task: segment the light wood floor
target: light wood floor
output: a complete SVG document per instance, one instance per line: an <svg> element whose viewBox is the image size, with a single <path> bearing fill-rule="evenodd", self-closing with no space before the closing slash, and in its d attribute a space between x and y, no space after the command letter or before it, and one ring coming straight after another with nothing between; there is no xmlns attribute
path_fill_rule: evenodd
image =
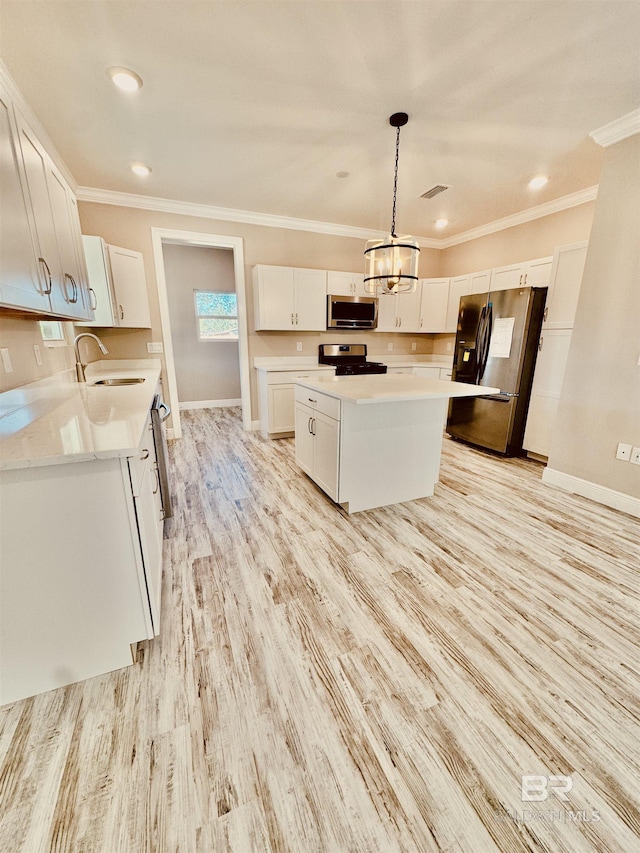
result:
<svg viewBox="0 0 640 853"><path fill-rule="evenodd" d="M166 529L162 636L141 646L138 665L0 709L0 850L4 853L59 851L63 853L252 853L256 851L392 853L512 851L640 851L640 698L638 526L631 518L540 484L541 466L528 460L501 460L447 440L435 497L347 517L294 467L293 440L267 442L240 429L239 409L185 411L185 437L172 449L176 515ZM570 776L572 788L565 803L550 791L547 801L521 801L523 774Z"/></svg>

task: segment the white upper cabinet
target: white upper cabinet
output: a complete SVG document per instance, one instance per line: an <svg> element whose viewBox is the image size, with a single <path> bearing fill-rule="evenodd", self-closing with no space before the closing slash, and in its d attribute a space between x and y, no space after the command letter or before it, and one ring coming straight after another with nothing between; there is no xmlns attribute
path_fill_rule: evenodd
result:
<svg viewBox="0 0 640 853"><path fill-rule="evenodd" d="M94 309L94 321L85 325L104 327L139 328L151 328L149 305L142 253L109 245L99 236L83 235L82 239L89 277L90 286L89 291Z"/></svg>
<svg viewBox="0 0 640 853"><path fill-rule="evenodd" d="M528 286L547 286L551 278L552 257L546 257L517 264L491 269L490 291L502 290Z"/></svg>
<svg viewBox="0 0 640 853"><path fill-rule="evenodd" d="M262 265L253 267L255 330L324 331L326 327L327 272L322 270Z"/></svg>
<svg viewBox="0 0 640 853"><path fill-rule="evenodd" d="M376 331L385 332L420 332L420 317L421 285L418 281L415 292L411 293L385 294L378 298L378 322Z"/></svg>
<svg viewBox="0 0 640 853"><path fill-rule="evenodd" d="M364 274L345 272L327 271L327 294L331 295L354 296L371 296L365 291L364 282Z"/></svg>
<svg viewBox="0 0 640 853"><path fill-rule="evenodd" d="M31 129L16 110L16 120L21 154L35 230L39 262L45 282L44 287L49 299L48 313L73 320L91 319L93 315L87 290L87 278L84 257L80 249L80 229L76 201L70 188Z"/></svg>
<svg viewBox="0 0 640 853"><path fill-rule="evenodd" d="M449 279L444 278L440 279L421 279L421 294L419 328L420 332L440 333L446 329L448 300L449 296Z"/></svg>
<svg viewBox="0 0 640 853"><path fill-rule="evenodd" d="M476 272L469 275L469 294L485 293L489 292L491 279L491 270L483 270L485 271Z"/></svg>
<svg viewBox="0 0 640 853"><path fill-rule="evenodd" d="M135 328L151 328L150 314L144 267L143 257L140 252L109 245L107 247L115 297L116 322L120 327Z"/></svg>
<svg viewBox="0 0 640 853"><path fill-rule="evenodd" d="M545 329L572 328L574 320L583 274L587 250L587 241L558 247L554 253L543 327Z"/></svg>
<svg viewBox="0 0 640 853"><path fill-rule="evenodd" d="M35 230L15 125L11 101L0 86L0 203L2 207L0 214L0 303L6 306L23 308L31 311L48 313L50 309L47 281L44 276L44 268L40 269L35 241Z"/></svg>
<svg viewBox="0 0 640 853"><path fill-rule="evenodd" d="M446 322L444 331L455 333L457 330L457 324L460 298L470 293L471 282L470 281L470 275L452 277L450 280L448 300L447 305Z"/></svg>

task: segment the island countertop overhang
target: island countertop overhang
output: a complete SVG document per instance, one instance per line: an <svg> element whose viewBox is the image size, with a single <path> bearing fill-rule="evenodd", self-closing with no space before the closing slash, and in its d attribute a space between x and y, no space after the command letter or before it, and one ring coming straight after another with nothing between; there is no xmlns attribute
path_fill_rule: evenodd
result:
<svg viewBox="0 0 640 853"><path fill-rule="evenodd" d="M372 375L348 376L297 379L296 384L308 389L345 401L357 404L368 404L462 397L491 395L500 393L500 389L496 388L403 374L376 374Z"/></svg>

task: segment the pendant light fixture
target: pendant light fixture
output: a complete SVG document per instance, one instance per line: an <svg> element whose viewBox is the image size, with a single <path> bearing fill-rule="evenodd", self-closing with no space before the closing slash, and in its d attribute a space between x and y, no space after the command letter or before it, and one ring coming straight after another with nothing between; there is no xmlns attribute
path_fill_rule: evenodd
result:
<svg viewBox="0 0 640 853"><path fill-rule="evenodd" d="M414 292L418 281L418 257L420 250L418 243L410 236L397 237L395 230L400 128L408 123L408 115L404 113L395 113L389 119L390 125L396 128L396 146L392 220L390 236L383 240L371 240L367 242L365 252L366 265L364 283L366 292L377 296L389 294Z"/></svg>

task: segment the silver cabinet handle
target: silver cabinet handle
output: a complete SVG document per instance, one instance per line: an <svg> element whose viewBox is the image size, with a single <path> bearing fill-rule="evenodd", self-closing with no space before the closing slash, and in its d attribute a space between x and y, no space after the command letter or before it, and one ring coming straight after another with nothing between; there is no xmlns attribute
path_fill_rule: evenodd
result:
<svg viewBox="0 0 640 853"><path fill-rule="evenodd" d="M119 305L120 317L121 320L124 319L124 312L123 307L120 303Z"/></svg>
<svg viewBox="0 0 640 853"><path fill-rule="evenodd" d="M529 273L525 273L524 278L524 284L526 285L528 274Z"/></svg>
<svg viewBox="0 0 640 853"><path fill-rule="evenodd" d="M291 316L291 322L293 326L294 324L294 315L292 311Z"/></svg>
<svg viewBox="0 0 640 853"><path fill-rule="evenodd" d="M544 310L543 319L544 322L546 322L548 317L548 306L546 306Z"/></svg>
<svg viewBox="0 0 640 853"><path fill-rule="evenodd" d="M316 435L315 429L315 425L316 419L314 418L312 418L312 435Z"/></svg>
<svg viewBox="0 0 640 853"><path fill-rule="evenodd" d="M542 350L543 346L543 338L542 336L539 340L538 349L540 351Z"/></svg>
<svg viewBox="0 0 640 853"><path fill-rule="evenodd" d="M51 294L52 290L52 279L50 270L46 261L43 257L39 257L38 260L44 267L46 271L46 276L48 280L48 287L45 287L43 294L47 295Z"/></svg>
<svg viewBox="0 0 640 853"><path fill-rule="evenodd" d="M314 404L317 404L317 399L308 398L308 401Z"/></svg>
<svg viewBox="0 0 640 853"><path fill-rule="evenodd" d="M171 413L171 409L166 403L162 402L160 403L159 403L158 407L159 411L160 409L164 410L165 414L160 418L161 421L165 421L170 415Z"/></svg>
<svg viewBox="0 0 640 853"><path fill-rule="evenodd" d="M152 491L154 495L158 492L160 485L160 480L159 473L156 465L153 469L155 475L156 481L156 486Z"/></svg>
<svg viewBox="0 0 640 853"><path fill-rule="evenodd" d="M298 315L296 312L295 317L295 323L297 326L298 322Z"/></svg>
<svg viewBox="0 0 640 853"><path fill-rule="evenodd" d="M73 277L69 274L65 272L65 282L67 278L71 281L72 289L72 297L67 300L73 304L77 303L78 299L78 290L77 285Z"/></svg>
<svg viewBox="0 0 640 853"><path fill-rule="evenodd" d="M145 448L141 451L140 458L141 460L145 460L149 457L150 453L149 449Z"/></svg>
<svg viewBox="0 0 640 853"><path fill-rule="evenodd" d="M312 419L310 416L308 419L308 432L313 435L312 431L311 422L312 424Z"/></svg>
<svg viewBox="0 0 640 853"><path fill-rule="evenodd" d="M397 318L399 319L399 328L401 328L402 321L402 317Z"/></svg>
<svg viewBox="0 0 640 853"><path fill-rule="evenodd" d="M89 287L88 290L90 297L90 304L91 310L95 310L97 307L97 296L94 289L91 287Z"/></svg>

